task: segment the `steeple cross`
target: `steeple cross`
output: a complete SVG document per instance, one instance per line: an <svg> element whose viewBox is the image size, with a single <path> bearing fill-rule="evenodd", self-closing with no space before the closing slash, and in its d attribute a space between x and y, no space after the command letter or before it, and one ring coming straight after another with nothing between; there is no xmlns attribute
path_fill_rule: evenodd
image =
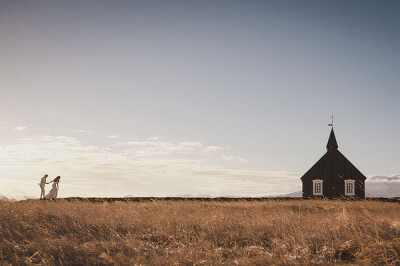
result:
<svg viewBox="0 0 400 266"><path fill-rule="evenodd" d="M331 118L331 123L327 125L333 127L333 123L334 117L333 115L329 118Z"/></svg>

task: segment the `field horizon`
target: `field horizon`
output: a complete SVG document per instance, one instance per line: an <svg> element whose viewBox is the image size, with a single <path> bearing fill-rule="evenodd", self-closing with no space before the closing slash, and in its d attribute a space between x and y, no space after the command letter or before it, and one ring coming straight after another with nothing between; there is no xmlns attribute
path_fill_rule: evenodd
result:
<svg viewBox="0 0 400 266"><path fill-rule="evenodd" d="M136 197L132 196L116 197L72 197L63 197L55 199L43 199L43 201L56 201L100 203L107 202L125 202L170 201L188 201L211 202L232 202L245 201L252 202L275 201L313 201L317 200L328 201L365 201L388 202L396 202L400 203L400 197L367 197L363 198L351 197L344 197L340 198L332 197L333 198L325 197L314 198L310 197L309 198L297 197L284 196L244 197L233 197L231 196L227 197L223 196L209 197L199 197L195 196L191 197L169 196L164 197L152 196ZM2 197L0 200L20 202L28 201L42 201L37 198L14 199L10 199L6 197Z"/></svg>

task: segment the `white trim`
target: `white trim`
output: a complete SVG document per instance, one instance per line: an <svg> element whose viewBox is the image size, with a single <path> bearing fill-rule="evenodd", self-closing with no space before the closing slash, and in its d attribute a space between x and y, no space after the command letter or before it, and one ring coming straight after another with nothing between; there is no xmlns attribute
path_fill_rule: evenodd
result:
<svg viewBox="0 0 400 266"><path fill-rule="evenodd" d="M316 180L312 180L313 184L313 195L318 196L324 195L323 194L323 180L319 179L314 179Z"/></svg>
<svg viewBox="0 0 400 266"><path fill-rule="evenodd" d="M354 196L355 194L355 180L347 179L348 180L344 180L344 186L345 196Z"/></svg>

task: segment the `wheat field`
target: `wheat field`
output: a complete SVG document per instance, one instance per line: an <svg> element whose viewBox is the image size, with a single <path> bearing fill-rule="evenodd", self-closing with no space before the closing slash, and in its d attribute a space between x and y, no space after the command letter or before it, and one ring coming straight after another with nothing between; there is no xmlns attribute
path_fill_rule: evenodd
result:
<svg viewBox="0 0 400 266"><path fill-rule="evenodd" d="M284 265L349 263L364 264L400 264L400 207L398 203L366 201L312 200L281 201L277 200L262 201L208 202L183 200L179 201L162 201L97 203L60 200L56 202L35 200L19 201L0 200L0 265L30 265L34 264L51 265L116 265L213 265L286 264Z"/></svg>

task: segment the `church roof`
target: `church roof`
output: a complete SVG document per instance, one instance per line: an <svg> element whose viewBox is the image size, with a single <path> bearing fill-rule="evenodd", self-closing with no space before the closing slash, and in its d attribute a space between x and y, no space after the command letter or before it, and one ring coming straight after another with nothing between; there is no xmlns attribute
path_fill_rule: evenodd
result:
<svg viewBox="0 0 400 266"><path fill-rule="evenodd" d="M327 147L326 145L327 150L334 149L338 149L338 145L336 140L334 132L333 127L332 127L330 135L328 140Z"/></svg>
<svg viewBox="0 0 400 266"><path fill-rule="evenodd" d="M365 180L367 178L337 149L333 149L327 152L301 177L302 180L307 177L313 172L318 176L327 176L336 177L338 174L344 177L357 176L361 179Z"/></svg>

